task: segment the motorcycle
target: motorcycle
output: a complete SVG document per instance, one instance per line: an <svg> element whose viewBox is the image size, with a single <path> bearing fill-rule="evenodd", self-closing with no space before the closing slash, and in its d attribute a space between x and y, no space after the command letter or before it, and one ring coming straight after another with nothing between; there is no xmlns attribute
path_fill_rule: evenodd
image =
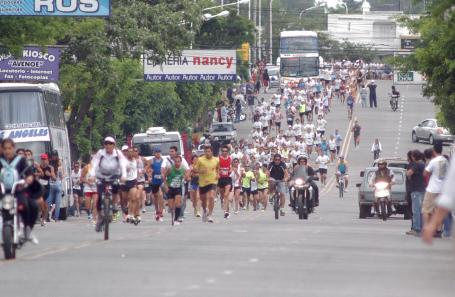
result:
<svg viewBox="0 0 455 297"><path fill-rule="evenodd" d="M313 212L314 204L311 185L307 182L306 182L301 178L296 178L294 183L291 187L291 205L293 209L298 215L300 219L308 219L308 215Z"/></svg>
<svg viewBox="0 0 455 297"><path fill-rule="evenodd" d="M5 259L16 259L16 250L21 248L25 243L27 241L25 237L19 234L20 232L20 216L18 212L19 207L15 195L19 189L23 187L25 183L23 179L14 184L11 193L5 193L5 189L3 184L0 184L0 188L2 195L0 198L0 206L3 223L2 226L2 243L4 254ZM27 231L25 229L23 234L27 235Z"/></svg>
<svg viewBox="0 0 455 297"><path fill-rule="evenodd" d="M391 94L389 94L390 100L390 105L392 110L395 111L398 109L398 102L399 96L395 96Z"/></svg>
<svg viewBox="0 0 455 297"><path fill-rule="evenodd" d="M379 218L382 218L383 221L386 221L390 214L392 210L391 207L391 192L390 187L388 182L384 182L383 181L375 183L374 187L375 209L376 213L377 213Z"/></svg>
<svg viewBox="0 0 455 297"><path fill-rule="evenodd" d="M237 121L236 116L235 106L231 106L228 111L228 122L235 122ZM239 116L239 121L244 121L247 119L247 115L244 111L243 105Z"/></svg>

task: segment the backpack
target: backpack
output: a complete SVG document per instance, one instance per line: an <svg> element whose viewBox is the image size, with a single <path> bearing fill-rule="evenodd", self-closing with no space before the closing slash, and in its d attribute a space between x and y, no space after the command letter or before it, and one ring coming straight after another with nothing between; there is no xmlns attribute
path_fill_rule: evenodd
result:
<svg viewBox="0 0 455 297"><path fill-rule="evenodd" d="M6 160L2 159L4 158L0 159L0 160L2 167L0 174L0 178L7 192L11 191L13 187L15 182L19 180L19 174L15 168L21 159L21 157L17 155L10 165Z"/></svg>

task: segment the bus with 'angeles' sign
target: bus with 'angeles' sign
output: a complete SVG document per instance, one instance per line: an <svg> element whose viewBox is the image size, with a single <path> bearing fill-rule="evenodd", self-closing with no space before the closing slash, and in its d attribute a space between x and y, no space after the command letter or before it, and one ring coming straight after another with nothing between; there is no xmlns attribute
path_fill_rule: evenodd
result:
<svg viewBox="0 0 455 297"><path fill-rule="evenodd" d="M38 162L41 153L48 153L54 150L58 151L59 157L63 163L63 167L66 173L65 176L69 176L71 171L71 160L69 140L63 110L60 91L57 85L53 83L40 84L18 83L0 83L0 140L6 138L11 138L16 144L16 148L30 149ZM69 194L71 187L71 180L68 178L63 184L64 194L66 199L62 199L61 213L64 213L69 201Z"/></svg>

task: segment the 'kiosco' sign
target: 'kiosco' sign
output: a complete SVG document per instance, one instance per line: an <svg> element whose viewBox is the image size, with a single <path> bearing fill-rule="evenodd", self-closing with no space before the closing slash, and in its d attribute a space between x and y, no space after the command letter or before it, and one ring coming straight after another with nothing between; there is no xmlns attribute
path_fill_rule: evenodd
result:
<svg viewBox="0 0 455 297"><path fill-rule="evenodd" d="M105 17L110 15L110 0L0 0L0 16L73 16L96 17Z"/></svg>

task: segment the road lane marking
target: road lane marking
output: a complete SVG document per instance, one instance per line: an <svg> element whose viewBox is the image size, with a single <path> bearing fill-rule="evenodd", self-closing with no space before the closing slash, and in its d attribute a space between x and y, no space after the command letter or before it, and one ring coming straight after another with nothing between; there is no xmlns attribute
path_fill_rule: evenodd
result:
<svg viewBox="0 0 455 297"><path fill-rule="evenodd" d="M233 271L231 270L224 270L223 273L225 275L232 275L233 273Z"/></svg>
<svg viewBox="0 0 455 297"><path fill-rule="evenodd" d="M254 258L250 258L248 262L251 263L257 263L259 260L260 259Z"/></svg>

